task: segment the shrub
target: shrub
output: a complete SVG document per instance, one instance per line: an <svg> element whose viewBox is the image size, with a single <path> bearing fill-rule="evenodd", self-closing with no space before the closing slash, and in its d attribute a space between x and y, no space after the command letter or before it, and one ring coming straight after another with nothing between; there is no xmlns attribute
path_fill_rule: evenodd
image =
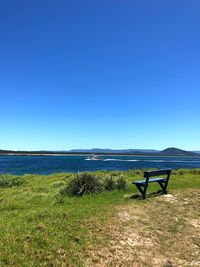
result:
<svg viewBox="0 0 200 267"><path fill-rule="evenodd" d="M120 175L117 179L116 184L116 188L119 190L125 190L127 187L128 186L126 178L122 175Z"/></svg>
<svg viewBox="0 0 200 267"><path fill-rule="evenodd" d="M2 177L4 178L0 178L0 187L4 188L8 188L14 186L18 186L22 185L23 181L19 178L18 177L16 178L8 178Z"/></svg>
<svg viewBox="0 0 200 267"><path fill-rule="evenodd" d="M116 189L121 190L122 188L122 190L126 189L127 185L127 181L125 177L121 175L116 177L117 176L109 175L104 179L104 186L105 190L111 191Z"/></svg>
<svg viewBox="0 0 200 267"><path fill-rule="evenodd" d="M93 173L82 173L80 174L73 175L73 176L67 185L60 190L60 194L62 195L81 196L88 194L94 194L100 192L104 190L109 191L116 190L114 189L122 190L126 189L127 185L127 182L123 175L118 176L114 175L106 175L105 178L101 179L96 175Z"/></svg>
<svg viewBox="0 0 200 267"><path fill-rule="evenodd" d="M61 194L66 195L64 194L75 196L82 196L86 194L94 194L99 192L102 191L102 184L96 175L91 173L80 173L82 174L77 174L73 176L68 185L61 190Z"/></svg>
<svg viewBox="0 0 200 267"><path fill-rule="evenodd" d="M117 184L116 183L116 179L112 176L114 175L107 175L104 180L103 183L105 190L110 191L116 189Z"/></svg>

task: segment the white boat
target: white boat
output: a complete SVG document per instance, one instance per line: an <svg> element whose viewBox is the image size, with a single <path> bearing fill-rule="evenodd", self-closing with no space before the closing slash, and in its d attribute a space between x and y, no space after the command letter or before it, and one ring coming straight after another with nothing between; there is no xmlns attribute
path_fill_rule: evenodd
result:
<svg viewBox="0 0 200 267"><path fill-rule="evenodd" d="M89 156L84 160L96 160L94 161L98 160L102 160L102 158L100 156L93 154Z"/></svg>

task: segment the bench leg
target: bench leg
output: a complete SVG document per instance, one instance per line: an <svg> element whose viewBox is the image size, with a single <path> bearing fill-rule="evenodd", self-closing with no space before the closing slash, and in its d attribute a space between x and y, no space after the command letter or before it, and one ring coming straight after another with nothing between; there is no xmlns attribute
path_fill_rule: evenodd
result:
<svg viewBox="0 0 200 267"><path fill-rule="evenodd" d="M145 185L141 185L135 184L137 188L140 192L142 196L142 199L145 199L146 197L147 186ZM143 186L144 188L145 189L142 188Z"/></svg>
<svg viewBox="0 0 200 267"><path fill-rule="evenodd" d="M143 195L143 199L147 198L146 197L146 193L148 185L145 184L144 186Z"/></svg>
<svg viewBox="0 0 200 267"><path fill-rule="evenodd" d="M164 194L167 194L167 182L158 182Z"/></svg>

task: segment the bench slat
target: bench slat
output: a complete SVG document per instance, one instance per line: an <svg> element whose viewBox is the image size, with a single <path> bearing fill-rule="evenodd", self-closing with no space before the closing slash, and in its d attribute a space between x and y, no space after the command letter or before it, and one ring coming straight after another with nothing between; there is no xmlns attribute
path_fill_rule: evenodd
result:
<svg viewBox="0 0 200 267"><path fill-rule="evenodd" d="M153 182L166 181L166 178L152 178L151 180L150 178L148 182L150 183ZM131 182L134 184L145 184L146 182L146 180L139 180L141 181L137 181Z"/></svg>
<svg viewBox="0 0 200 267"><path fill-rule="evenodd" d="M148 177L147 176L149 177L162 175L166 175L171 173L171 169L165 169L161 170L149 171L145 171L144 173L144 177Z"/></svg>

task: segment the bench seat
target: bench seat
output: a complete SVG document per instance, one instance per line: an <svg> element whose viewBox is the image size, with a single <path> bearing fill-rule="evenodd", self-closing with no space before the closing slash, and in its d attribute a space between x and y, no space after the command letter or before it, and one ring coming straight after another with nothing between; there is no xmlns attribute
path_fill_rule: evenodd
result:
<svg viewBox="0 0 200 267"><path fill-rule="evenodd" d="M153 179L149 179L148 183L155 182L166 182L166 178L151 178ZM131 183L136 184L145 184L146 182L146 180L141 180L139 181L134 181Z"/></svg>

